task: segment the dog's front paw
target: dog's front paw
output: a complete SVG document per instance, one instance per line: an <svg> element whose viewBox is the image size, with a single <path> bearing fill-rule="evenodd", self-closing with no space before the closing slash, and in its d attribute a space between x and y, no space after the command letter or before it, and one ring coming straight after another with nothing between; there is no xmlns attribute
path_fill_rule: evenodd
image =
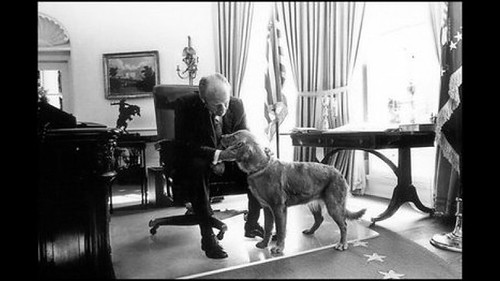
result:
<svg viewBox="0 0 500 281"><path fill-rule="evenodd" d="M340 243L340 242L336 244L332 247L335 249L339 251L343 251L348 249L348 244L346 243Z"/></svg>
<svg viewBox="0 0 500 281"><path fill-rule="evenodd" d="M256 245L257 248L263 249L267 247L268 245L268 243L264 241L260 241L262 242L258 242Z"/></svg>

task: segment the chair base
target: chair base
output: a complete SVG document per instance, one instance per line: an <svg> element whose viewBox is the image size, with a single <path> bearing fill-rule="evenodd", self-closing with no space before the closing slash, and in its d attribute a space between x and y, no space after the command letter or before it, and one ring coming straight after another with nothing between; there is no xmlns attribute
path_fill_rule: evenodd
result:
<svg viewBox="0 0 500 281"><path fill-rule="evenodd" d="M186 214L182 215L166 217L153 219L149 221L148 225L150 228L150 233L155 236L157 230L160 226L169 225L198 225L199 221L197 216L193 214ZM241 214L245 216L248 212L247 210L243 210L225 209L224 211L218 210L214 210L214 215L211 220L212 227L219 230L217 238L222 241L225 231L227 231L227 225L221 221L223 220Z"/></svg>

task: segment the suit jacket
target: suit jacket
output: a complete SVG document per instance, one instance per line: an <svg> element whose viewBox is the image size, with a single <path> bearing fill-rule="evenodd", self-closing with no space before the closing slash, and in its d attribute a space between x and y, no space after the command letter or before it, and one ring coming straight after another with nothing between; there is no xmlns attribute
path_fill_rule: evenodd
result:
<svg viewBox="0 0 500 281"><path fill-rule="evenodd" d="M212 161L216 148L217 142L215 132L210 119L210 113L199 97L198 93L191 93L176 100L175 113L175 130L176 148L174 165L178 166L195 157L200 157ZM222 119L222 134L229 134L241 129L248 129L246 121L246 116L241 98L230 97L229 107Z"/></svg>

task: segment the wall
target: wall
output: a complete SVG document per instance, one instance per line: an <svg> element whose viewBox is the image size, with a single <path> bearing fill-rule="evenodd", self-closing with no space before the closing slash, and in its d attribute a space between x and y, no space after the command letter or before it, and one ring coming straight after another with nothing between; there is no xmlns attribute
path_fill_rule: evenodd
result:
<svg viewBox="0 0 500 281"><path fill-rule="evenodd" d="M161 84L188 84L188 80L179 79L175 71L178 63L182 69L185 65L182 61L182 50L187 44L187 35L191 36L193 45L199 57L198 78L193 82L196 86L200 77L215 72L215 46L216 30L215 25L216 7L215 2L38 2L38 10L54 18L62 24L69 34L71 49L70 69L72 82L72 95L66 102L65 110L75 115L78 121L90 121L104 124L114 128L118 113L118 107L110 105L111 101L104 98L104 87L102 54L109 53L155 50L159 51L160 79ZM155 134L156 126L153 97L128 99L128 102L141 107L141 117L134 117L127 128L133 131L143 131Z"/></svg>

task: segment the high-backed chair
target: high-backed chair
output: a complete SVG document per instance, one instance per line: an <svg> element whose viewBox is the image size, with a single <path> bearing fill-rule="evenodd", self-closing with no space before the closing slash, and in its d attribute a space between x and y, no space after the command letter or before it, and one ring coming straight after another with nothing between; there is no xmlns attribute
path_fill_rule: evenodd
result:
<svg viewBox="0 0 500 281"><path fill-rule="evenodd" d="M185 184L176 178L176 167L174 166L175 144L175 103L178 98L189 93L198 92L198 87L185 85L156 85L153 90L154 105L155 109L158 140L156 147L160 154L160 162L166 179L167 187L172 193L174 205L183 205L188 202ZM210 179L209 185L211 198L218 197L224 195L243 194L247 192L247 187L235 182L224 180L214 174ZM149 222L150 233L155 234L158 227L162 225L193 225L198 224L197 216L188 209L185 215L159 218L154 219ZM247 210L226 210L222 212L218 210L214 210L215 217L226 218L243 213L247 214ZM214 219L213 226L221 230L226 225L218 219ZM221 231L218 236L221 240L224 231Z"/></svg>

